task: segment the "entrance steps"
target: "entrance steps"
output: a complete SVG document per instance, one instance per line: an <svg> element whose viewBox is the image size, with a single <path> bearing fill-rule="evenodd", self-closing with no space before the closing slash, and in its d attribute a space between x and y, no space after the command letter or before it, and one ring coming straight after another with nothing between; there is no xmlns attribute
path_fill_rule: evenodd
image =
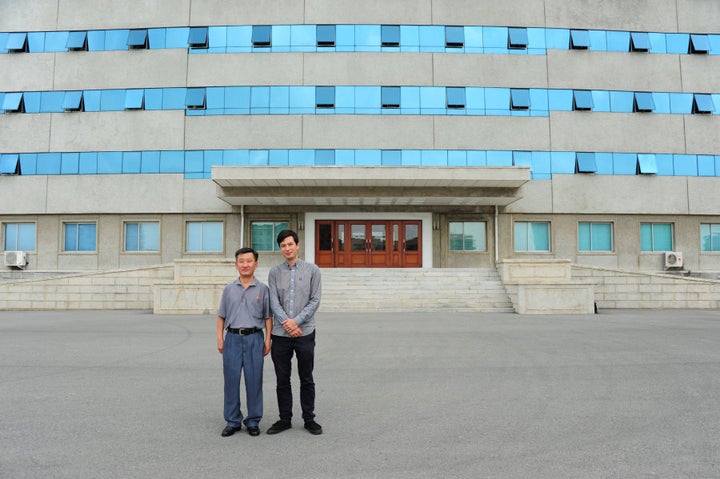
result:
<svg viewBox="0 0 720 479"><path fill-rule="evenodd" d="M358 312L427 311L464 312L470 311L487 312L514 312L513 305L496 270L489 268L396 269L384 268L352 268L348 269L322 269L323 290L320 311L354 311Z"/></svg>

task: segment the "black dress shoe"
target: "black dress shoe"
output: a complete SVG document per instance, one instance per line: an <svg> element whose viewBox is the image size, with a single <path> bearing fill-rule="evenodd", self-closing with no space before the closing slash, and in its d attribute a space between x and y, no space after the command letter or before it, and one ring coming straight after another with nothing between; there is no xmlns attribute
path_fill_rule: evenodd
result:
<svg viewBox="0 0 720 479"><path fill-rule="evenodd" d="M318 435L322 434L322 427L317 423L313 420L310 420L305 422L304 428L314 435Z"/></svg>
<svg viewBox="0 0 720 479"><path fill-rule="evenodd" d="M221 436L224 437L232 436L235 433L240 431L241 430L241 426L235 427L230 426L226 426L221 433Z"/></svg>
<svg viewBox="0 0 720 479"><path fill-rule="evenodd" d="M290 421L282 420L280 420L276 422L268 429L267 434L276 434L291 428L292 426Z"/></svg>
<svg viewBox="0 0 720 479"><path fill-rule="evenodd" d="M247 429L248 434L251 436L257 436L260 434L260 430L258 426L248 426Z"/></svg>

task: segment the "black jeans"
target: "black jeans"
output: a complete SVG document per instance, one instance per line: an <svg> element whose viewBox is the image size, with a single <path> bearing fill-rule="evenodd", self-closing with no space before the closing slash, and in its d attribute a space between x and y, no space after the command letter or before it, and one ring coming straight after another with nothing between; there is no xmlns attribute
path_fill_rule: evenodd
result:
<svg viewBox="0 0 720 479"><path fill-rule="evenodd" d="M314 419L315 387L313 378L315 339L315 330L310 335L293 338L284 337L272 335L271 355L276 375L276 390L280 419L290 421L293 414L293 400L291 383L292 361L293 354L297 355L298 374L300 381L300 400L304 422Z"/></svg>

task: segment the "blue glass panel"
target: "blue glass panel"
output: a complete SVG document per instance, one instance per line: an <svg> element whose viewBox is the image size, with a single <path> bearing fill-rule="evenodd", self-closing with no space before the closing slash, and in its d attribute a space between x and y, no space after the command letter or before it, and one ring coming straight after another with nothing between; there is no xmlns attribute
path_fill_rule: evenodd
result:
<svg viewBox="0 0 720 479"><path fill-rule="evenodd" d="M594 153L577 153L576 157L577 159L577 163L576 172L581 173L594 173L597 171L597 167Z"/></svg>
<svg viewBox="0 0 720 479"><path fill-rule="evenodd" d="M354 25L337 25L336 30L336 51L354 51L355 47L355 30Z"/></svg>
<svg viewBox="0 0 720 479"><path fill-rule="evenodd" d="M289 87L285 86L274 86L270 88L270 114L289 114Z"/></svg>
<svg viewBox="0 0 720 479"><path fill-rule="evenodd" d="M39 112L62 112L64 109L64 105L66 98L66 92L58 91L53 91L49 92L41 92L40 95L41 99ZM76 105L77 107L82 97L82 92L68 92L76 94L71 96L77 96L77 93L80 93L80 97ZM73 98L67 99L72 103Z"/></svg>
<svg viewBox="0 0 720 479"><path fill-rule="evenodd" d="M466 103L465 92L465 87L447 87L446 90L447 104L447 108L465 108Z"/></svg>
<svg viewBox="0 0 720 479"><path fill-rule="evenodd" d="M552 90L548 90L548 108L552 111L571 111L573 108L573 90Z"/></svg>
<svg viewBox="0 0 720 479"><path fill-rule="evenodd" d="M448 166L467 166L467 152L464 150L449 150L447 154L447 162Z"/></svg>
<svg viewBox="0 0 720 479"><path fill-rule="evenodd" d="M575 170L576 157L574 152L551 152L551 174L573 174Z"/></svg>
<svg viewBox="0 0 720 479"><path fill-rule="evenodd" d="M483 46L486 53L502 53L507 51L508 31L507 27L483 27Z"/></svg>
<svg viewBox="0 0 720 479"><path fill-rule="evenodd" d="M15 174L18 169L19 159L18 154L0 154L0 174Z"/></svg>
<svg viewBox="0 0 720 479"><path fill-rule="evenodd" d="M123 155L122 173L127 174L135 174L140 173L141 169L141 159L142 157L141 152L124 152Z"/></svg>
<svg viewBox="0 0 720 479"><path fill-rule="evenodd" d="M421 150L421 162L422 166L447 166L447 151L443 150Z"/></svg>
<svg viewBox="0 0 720 479"><path fill-rule="evenodd" d="M134 89L132 90L127 90L126 93L124 109L129 110L143 109L144 103L144 90L140 89Z"/></svg>
<svg viewBox="0 0 720 479"><path fill-rule="evenodd" d="M37 174L37 154L19 154L20 162L20 166L22 174L27 175L33 175Z"/></svg>
<svg viewBox="0 0 720 479"><path fill-rule="evenodd" d="M96 251L96 224L92 223L81 223L77 225L77 251Z"/></svg>
<svg viewBox="0 0 720 479"><path fill-rule="evenodd" d="M288 25L274 25L272 28L272 33L271 37L272 49L273 52L289 52L291 43L291 27ZM263 51L267 47L261 47Z"/></svg>
<svg viewBox="0 0 720 479"><path fill-rule="evenodd" d="M654 154L637 154L638 164L638 172L641 174L657 174L658 170L657 165Z"/></svg>
<svg viewBox="0 0 720 479"><path fill-rule="evenodd" d="M670 107L671 113L680 114L688 114L692 113L693 97L693 93L670 93Z"/></svg>
<svg viewBox="0 0 720 479"><path fill-rule="evenodd" d="M148 33L147 29L139 29L135 30L129 30L127 38L127 44L128 48L146 48L149 46L148 41Z"/></svg>
<svg viewBox="0 0 720 479"><path fill-rule="evenodd" d="M508 47L514 49L523 49L527 48L528 44L528 40L527 29L523 28L512 27L508 29Z"/></svg>
<svg viewBox="0 0 720 479"><path fill-rule="evenodd" d="M402 166L402 154L401 150L381 150L381 164L385 166Z"/></svg>
<svg viewBox="0 0 720 479"><path fill-rule="evenodd" d="M190 27L187 41L190 48L206 48L209 46L208 27Z"/></svg>
<svg viewBox="0 0 720 479"><path fill-rule="evenodd" d="M573 106L575 110L592 110L593 104L592 92L587 90L575 90L573 93Z"/></svg>
<svg viewBox="0 0 720 479"><path fill-rule="evenodd" d="M125 251L139 251L139 223L125 223Z"/></svg>
<svg viewBox="0 0 720 479"><path fill-rule="evenodd" d="M224 103L225 107L228 111L232 110L235 113L249 113L250 97L250 87L225 87L225 96Z"/></svg>
<svg viewBox="0 0 720 479"><path fill-rule="evenodd" d="M651 48L650 53L667 53L666 39L666 35L663 33L654 33L650 32L648 35Z"/></svg>
<svg viewBox="0 0 720 479"><path fill-rule="evenodd" d="M533 222L529 223L528 234L528 246L531 251L550 251L549 242L550 241L549 234L549 223L541 222Z"/></svg>
<svg viewBox="0 0 720 479"><path fill-rule="evenodd" d="M24 111L28 113L38 113L40 110L40 106L42 94L41 92L23 92L22 102L20 105L21 108L24 104Z"/></svg>
<svg viewBox="0 0 720 479"><path fill-rule="evenodd" d="M592 251L612 251L612 223L593 223L591 228L592 234Z"/></svg>
<svg viewBox="0 0 720 479"><path fill-rule="evenodd" d="M68 111L80 111L82 107L83 95L83 91L69 91L64 94L63 106L63 110Z"/></svg>
<svg viewBox="0 0 720 479"><path fill-rule="evenodd" d="M355 110L355 88L351 86L339 86L335 88L335 112L339 114L353 114Z"/></svg>
<svg viewBox="0 0 720 479"><path fill-rule="evenodd" d="M535 51L544 55L546 47L546 36L544 28L527 28L528 40L528 46L530 51Z"/></svg>
<svg viewBox="0 0 720 479"><path fill-rule="evenodd" d="M223 251L223 222L203 222L202 238L203 251Z"/></svg>
<svg viewBox="0 0 720 479"><path fill-rule="evenodd" d="M355 44L357 51L380 51L381 41L381 29L380 25L355 25Z"/></svg>
<svg viewBox="0 0 720 479"><path fill-rule="evenodd" d="M610 107L612 112L633 112L634 97L634 93L625 91L610 91Z"/></svg>
<svg viewBox="0 0 720 479"><path fill-rule="evenodd" d="M212 26L208 28L208 37L209 51L214 52L225 52L227 45L227 27L214 26L213 28Z"/></svg>
<svg viewBox="0 0 720 479"><path fill-rule="evenodd" d="M288 150L282 149L284 150L270 150L269 155L268 164L271 166L282 166L289 165L289 154Z"/></svg>
<svg viewBox="0 0 720 479"><path fill-rule="evenodd" d="M290 25L290 42L287 46L292 45L294 51L315 51L317 46L316 31L319 27L314 25ZM334 28L332 31L334 41Z"/></svg>
<svg viewBox="0 0 720 479"><path fill-rule="evenodd" d="M30 251L34 251L35 247L36 225L33 223L16 223L17 243L13 249L15 250ZM8 235L6 231L6 241ZM6 245L6 250L8 250Z"/></svg>
<svg viewBox="0 0 720 479"><path fill-rule="evenodd" d="M477 26L465 26L465 52L472 53L483 53L483 27Z"/></svg>
<svg viewBox="0 0 720 479"><path fill-rule="evenodd" d="M473 87L467 87L465 90L467 103L466 108L469 114L483 115L485 107L485 92L483 88Z"/></svg>
<svg viewBox="0 0 720 479"><path fill-rule="evenodd" d="M420 87L420 104L423 114L438 114L445 113L446 109L446 103L445 87Z"/></svg>
<svg viewBox="0 0 720 479"><path fill-rule="evenodd" d="M225 87L207 87L206 90L206 95L205 99L206 103L206 110L217 110L222 112L225 106Z"/></svg>
<svg viewBox="0 0 720 479"><path fill-rule="evenodd" d="M715 109L712 98L712 95L708 94L694 94L693 112L699 113L712 113Z"/></svg>
<svg viewBox="0 0 720 479"><path fill-rule="evenodd" d="M291 165L300 166L311 166L315 164L315 150L289 150L289 160Z"/></svg>
<svg viewBox="0 0 720 479"><path fill-rule="evenodd" d="M230 166L249 165L249 150L225 150L223 156L223 165Z"/></svg>
<svg viewBox="0 0 720 479"><path fill-rule="evenodd" d="M79 153L61 153L61 169L60 174L79 174Z"/></svg>
<svg viewBox="0 0 720 479"><path fill-rule="evenodd" d="M98 152L98 156L97 160L98 164L98 174L118 174L122 173L122 162L123 156L122 152Z"/></svg>
<svg viewBox="0 0 720 479"><path fill-rule="evenodd" d="M422 154L420 150L402 150L402 166L422 166Z"/></svg>
<svg viewBox="0 0 720 479"><path fill-rule="evenodd" d="M12 51L21 52L27 50L27 33L22 32L20 33L9 33L7 39L5 47L7 51Z"/></svg>
<svg viewBox="0 0 720 479"><path fill-rule="evenodd" d="M658 175L670 176L674 176L674 160L673 155L669 154L656 154L656 163L658 171Z"/></svg>
<svg viewBox="0 0 720 479"><path fill-rule="evenodd" d="M610 92L601 90L592 90L593 107L593 111L598 112L611 112L610 103Z"/></svg>
<svg viewBox="0 0 720 479"><path fill-rule="evenodd" d="M78 225L73 223L68 223L64 225L64 251L77 251L77 235Z"/></svg>
<svg viewBox="0 0 720 479"><path fill-rule="evenodd" d="M227 40L228 52L250 52L251 50L252 26L244 26L230 27L227 27Z"/></svg>
<svg viewBox="0 0 720 479"><path fill-rule="evenodd" d="M565 29L557 29L549 28L545 30L546 45L548 49L558 49L567 50L569 47L569 30Z"/></svg>
<svg viewBox="0 0 720 479"><path fill-rule="evenodd" d="M185 154L184 151L161 151L160 156L160 173L184 173L184 158Z"/></svg>
<svg viewBox="0 0 720 479"><path fill-rule="evenodd" d="M10 93L5 93L2 105L2 110L11 111L16 111L20 108L21 102L23 98L23 93L19 92L14 92Z"/></svg>
<svg viewBox="0 0 720 479"><path fill-rule="evenodd" d="M206 105L205 98L205 88L188 88L186 92L185 99L185 107L188 109L205 109Z"/></svg>
<svg viewBox="0 0 720 479"><path fill-rule="evenodd" d="M653 247L653 251L672 251L672 224L666 223L652 223Z"/></svg>
<svg viewBox="0 0 720 479"><path fill-rule="evenodd" d="M79 154L78 174L97 174L97 152L84 152Z"/></svg>
<svg viewBox="0 0 720 479"><path fill-rule="evenodd" d="M315 110L315 88L311 86L293 86L289 88L289 99L290 111L295 114L308 113L313 113Z"/></svg>
<svg viewBox="0 0 720 479"><path fill-rule="evenodd" d="M337 165L350 166L354 165L355 161L354 162L355 154L354 150L336 150L335 159L335 164Z"/></svg>
<svg viewBox="0 0 720 479"><path fill-rule="evenodd" d="M418 26L412 25L402 25L400 28L400 43L402 47L402 51L418 51L420 43L419 34L419 30Z"/></svg>
<svg viewBox="0 0 720 479"><path fill-rule="evenodd" d="M223 165L223 150L205 150L204 153L204 161L203 172L209 175L213 166L219 166Z"/></svg>
<svg viewBox="0 0 720 479"><path fill-rule="evenodd" d="M653 92L652 94L655 107L654 112L661 114L671 114L670 94L662 92Z"/></svg>
<svg viewBox="0 0 720 479"><path fill-rule="evenodd" d="M119 30L105 30L104 50L126 50L128 47L127 43L129 32L129 30L125 29Z"/></svg>
<svg viewBox="0 0 720 479"><path fill-rule="evenodd" d="M402 103L402 113L407 114L420 114L420 87L403 86L401 88L400 99Z"/></svg>
<svg viewBox="0 0 720 479"><path fill-rule="evenodd" d="M514 251L528 251L528 222L514 222Z"/></svg>
<svg viewBox="0 0 720 479"><path fill-rule="evenodd" d="M335 165L335 150L315 150L315 158L314 165Z"/></svg>
<svg viewBox="0 0 720 479"><path fill-rule="evenodd" d="M635 175L637 170L637 155L629 153L613 153L613 168L614 174L619 175Z"/></svg>
<svg viewBox="0 0 720 479"><path fill-rule="evenodd" d="M711 54L715 55L720 54L720 34L710 34L708 35L708 39L710 46L710 54Z"/></svg>
<svg viewBox="0 0 720 479"><path fill-rule="evenodd" d="M178 27L174 28L166 28L166 48L187 48L187 41L189 34L189 27ZM151 47L153 46L151 43Z"/></svg>
<svg viewBox="0 0 720 479"><path fill-rule="evenodd" d="M531 152L531 171L533 178L550 178L552 173L551 162L551 156L550 152Z"/></svg>
<svg viewBox="0 0 720 479"><path fill-rule="evenodd" d="M429 26L419 26L418 30L419 34L420 48L420 52L441 52L445 51L445 31L443 26L435 25Z"/></svg>
<svg viewBox="0 0 720 479"><path fill-rule="evenodd" d="M681 155L677 154L673 155L674 165L674 174L677 176L698 176L697 161L697 157L694 155Z"/></svg>
<svg viewBox="0 0 720 479"><path fill-rule="evenodd" d="M600 174L609 175L614 174L613 169L613 158L612 153L595 153L595 158L597 169L596 174Z"/></svg>
<svg viewBox="0 0 720 479"><path fill-rule="evenodd" d="M533 88L529 90L529 103L534 111L541 112L547 112L549 109L549 104L548 91L545 89L541 89Z"/></svg>
<svg viewBox="0 0 720 479"><path fill-rule="evenodd" d="M358 149L355 153L355 165L360 166L377 166L381 165L381 154L380 150Z"/></svg>
<svg viewBox="0 0 720 479"><path fill-rule="evenodd" d="M476 151L467 151L467 166L487 166L486 157L486 151L480 151L474 150Z"/></svg>
<svg viewBox="0 0 720 479"><path fill-rule="evenodd" d="M355 103L356 113L361 114L376 114L380 113L381 97L381 87L365 86L355 87Z"/></svg>
<svg viewBox="0 0 720 479"><path fill-rule="evenodd" d="M101 93L101 106L100 104L101 111L120 111L124 109L126 90L103 90Z"/></svg>
<svg viewBox="0 0 720 479"><path fill-rule="evenodd" d="M82 50L87 49L87 40L88 36L86 31L75 31L67 33L67 38L65 44L65 48L68 50ZM52 51L61 51L55 49Z"/></svg>
<svg viewBox="0 0 720 479"><path fill-rule="evenodd" d="M511 101L510 104L511 109L522 110L529 109L531 105L530 102L530 94L528 89L511 89L510 92Z"/></svg>
<svg viewBox="0 0 720 479"><path fill-rule="evenodd" d="M381 87L381 104L383 108L387 108L400 107L401 103L401 87Z"/></svg>
<svg viewBox="0 0 720 479"><path fill-rule="evenodd" d="M160 151L143 151L141 154L141 173L160 173Z"/></svg>
<svg viewBox="0 0 720 479"><path fill-rule="evenodd" d="M650 35L646 32L633 32L630 34L631 40L630 46L632 51L644 52L648 52L651 50L651 46Z"/></svg>
<svg viewBox="0 0 720 479"><path fill-rule="evenodd" d="M630 33L623 31L607 31L607 51L620 52L628 52L630 48Z"/></svg>
<svg viewBox="0 0 720 479"><path fill-rule="evenodd" d="M708 53L710 49L710 45L709 40L707 35L703 34L690 34L690 53Z"/></svg>
<svg viewBox="0 0 720 479"><path fill-rule="evenodd" d="M316 25L316 43L318 47L334 47L336 43L336 25Z"/></svg>
<svg viewBox="0 0 720 479"><path fill-rule="evenodd" d="M159 251L159 222L145 222L139 224L140 228L139 233L139 248L143 251Z"/></svg>
<svg viewBox="0 0 720 479"><path fill-rule="evenodd" d="M488 115L495 114L506 114L509 112L510 96L510 90L507 88L485 88L485 100L486 110Z"/></svg>
<svg viewBox="0 0 720 479"><path fill-rule="evenodd" d="M269 154L268 150L249 150L249 164L253 166L264 166L268 164L269 158Z"/></svg>
<svg viewBox="0 0 720 479"><path fill-rule="evenodd" d="M61 168L61 155L58 153L41 153L37 155L37 174L42 175L49 175L60 174Z"/></svg>
<svg viewBox="0 0 720 479"><path fill-rule="evenodd" d="M570 30L570 49L589 49L590 43L589 34L587 30Z"/></svg>
<svg viewBox="0 0 720 479"><path fill-rule="evenodd" d="M187 251L202 251L202 223L198 222L188 222L186 225L186 237Z"/></svg>
<svg viewBox="0 0 720 479"><path fill-rule="evenodd" d="M45 49L45 32L31 32L27 34L27 41L28 51L32 53L42 53Z"/></svg>
<svg viewBox="0 0 720 479"><path fill-rule="evenodd" d="M463 26L445 26L445 44L446 48L460 48L464 47L465 39Z"/></svg>
<svg viewBox="0 0 720 479"><path fill-rule="evenodd" d="M381 25L381 46L399 46L401 38L400 27L399 25Z"/></svg>
<svg viewBox="0 0 720 479"><path fill-rule="evenodd" d="M317 86L315 91L316 97L316 106L319 108L331 108L335 106L335 87L331 86Z"/></svg>
<svg viewBox="0 0 720 479"><path fill-rule="evenodd" d="M680 33L676 34L672 33L668 33L666 36L667 53L672 54L687 54L689 50L689 35Z"/></svg>
<svg viewBox="0 0 720 479"><path fill-rule="evenodd" d="M147 110L158 110L162 109L163 105L163 89L159 88L153 89L146 89L144 92L144 108ZM86 100L86 111L88 107L87 96L87 91L85 96Z"/></svg>
<svg viewBox="0 0 720 479"><path fill-rule="evenodd" d="M268 47L271 45L272 37L272 30L271 26L267 25L252 25L252 31L251 42L254 47Z"/></svg>
<svg viewBox="0 0 720 479"><path fill-rule="evenodd" d="M578 222L578 251L591 251L591 240L590 227L591 223L585 222Z"/></svg>
<svg viewBox="0 0 720 479"><path fill-rule="evenodd" d="M715 157L711 155L697 155L698 172L698 176L715 176Z"/></svg>
<svg viewBox="0 0 720 479"><path fill-rule="evenodd" d="M513 166L528 166L532 167L532 153L528 151L512 151L512 162Z"/></svg>
<svg viewBox="0 0 720 479"><path fill-rule="evenodd" d="M487 166L513 166L513 151L492 150L487 152Z"/></svg>
<svg viewBox="0 0 720 479"><path fill-rule="evenodd" d="M149 47L152 49L163 49L168 48L166 41L167 29L163 28L152 28L148 30Z"/></svg>
<svg viewBox="0 0 720 479"><path fill-rule="evenodd" d="M588 30L589 42L589 49L595 51L608 51L609 42L609 37L611 33L618 33L616 32L609 32L602 30ZM627 51L627 45L625 45L625 51Z"/></svg>
<svg viewBox="0 0 720 479"><path fill-rule="evenodd" d="M184 169L185 173L200 173L204 171L204 152L200 150L201 151L185 151L185 164Z"/></svg>

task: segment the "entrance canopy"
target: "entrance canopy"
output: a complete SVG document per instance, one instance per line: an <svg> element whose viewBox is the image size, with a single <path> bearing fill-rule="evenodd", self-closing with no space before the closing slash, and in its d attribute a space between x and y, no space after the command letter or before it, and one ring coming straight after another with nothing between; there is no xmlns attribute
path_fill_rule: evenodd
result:
<svg viewBox="0 0 720 479"><path fill-rule="evenodd" d="M217 197L232 205L352 205L405 206L461 205L505 206L520 199L519 188L530 180L530 167L420 167L362 166L221 166L212 168L212 179L217 185Z"/></svg>

